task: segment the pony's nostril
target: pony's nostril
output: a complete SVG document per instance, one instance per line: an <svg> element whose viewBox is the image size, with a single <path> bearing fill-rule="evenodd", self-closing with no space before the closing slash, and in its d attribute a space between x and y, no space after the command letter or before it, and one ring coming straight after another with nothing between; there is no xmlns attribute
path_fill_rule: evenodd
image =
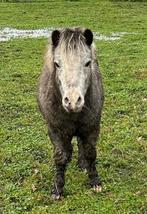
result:
<svg viewBox="0 0 147 214"><path fill-rule="evenodd" d="M69 101L67 97L65 97L64 100L65 104L66 103Z"/></svg>
<svg viewBox="0 0 147 214"><path fill-rule="evenodd" d="M64 103L67 105L68 104L69 106L70 102L68 97L65 97L64 99Z"/></svg>
<svg viewBox="0 0 147 214"><path fill-rule="evenodd" d="M80 105L82 101L82 99L80 95L77 100L77 105Z"/></svg>

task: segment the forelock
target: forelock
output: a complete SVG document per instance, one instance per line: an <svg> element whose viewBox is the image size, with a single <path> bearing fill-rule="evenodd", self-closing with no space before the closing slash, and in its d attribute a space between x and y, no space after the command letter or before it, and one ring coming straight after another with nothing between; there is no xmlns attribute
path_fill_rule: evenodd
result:
<svg viewBox="0 0 147 214"><path fill-rule="evenodd" d="M86 44L85 38L81 29L79 28L71 29L67 28L61 31L61 35L59 43L59 47L60 45L64 50L64 51L68 52L69 51L74 51L87 49L89 47Z"/></svg>

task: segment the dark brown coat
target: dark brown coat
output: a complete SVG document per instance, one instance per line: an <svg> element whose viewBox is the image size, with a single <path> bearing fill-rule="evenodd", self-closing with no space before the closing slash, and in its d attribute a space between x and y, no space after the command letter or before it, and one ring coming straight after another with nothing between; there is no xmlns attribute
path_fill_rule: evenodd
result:
<svg viewBox="0 0 147 214"><path fill-rule="evenodd" d="M56 175L52 192L54 198L57 199L59 198L63 191L64 181L64 173L67 163L71 160L72 150L71 139L72 141L73 136L76 136L78 141L79 154L78 163L81 168L86 168L90 179L90 183L92 187L96 190L100 190L100 180L99 180L95 165L96 154L96 150L95 148L100 129L100 125L101 115L103 105L104 97L103 91L101 74L100 74L96 57L94 46L90 46L93 57L93 62L91 71L90 82L85 97L85 104L82 110L78 113L70 112L66 112L62 105L62 96L59 89L58 84L56 80L56 69L54 65L54 41L52 37L52 43L48 47L44 65L43 71L40 78L38 94L38 101L40 109L48 125L49 135L50 139L54 146L54 154L56 169ZM63 33L66 31L64 29Z"/></svg>

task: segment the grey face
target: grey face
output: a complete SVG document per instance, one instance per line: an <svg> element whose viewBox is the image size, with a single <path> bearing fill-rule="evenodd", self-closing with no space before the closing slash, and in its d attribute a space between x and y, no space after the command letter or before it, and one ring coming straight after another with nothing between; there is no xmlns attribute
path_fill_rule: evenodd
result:
<svg viewBox="0 0 147 214"><path fill-rule="evenodd" d="M58 46L55 51L54 59L54 63L56 67L56 80L58 84L61 93L62 99L62 104L66 111L72 111L77 112L81 111L84 104L84 98L89 85L90 80L91 66L91 52L89 48L88 47L83 50L75 50L64 53L62 53L62 49Z"/></svg>
<svg viewBox="0 0 147 214"><path fill-rule="evenodd" d="M91 31L87 29L84 32L77 29L73 30L67 29L64 32L60 33L60 31L56 30L52 33L52 41L54 48L54 63L56 70L56 79L62 98L62 104L64 108L67 112L71 111L76 112L80 112L84 105L84 98L90 83L91 67L92 56L91 51L91 46L93 39L93 35Z"/></svg>

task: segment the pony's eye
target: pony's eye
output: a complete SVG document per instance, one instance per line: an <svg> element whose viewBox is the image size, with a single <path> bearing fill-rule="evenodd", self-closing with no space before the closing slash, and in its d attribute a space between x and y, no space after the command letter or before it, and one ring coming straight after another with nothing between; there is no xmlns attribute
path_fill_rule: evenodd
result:
<svg viewBox="0 0 147 214"><path fill-rule="evenodd" d="M60 68L59 64L56 62L54 62L56 68Z"/></svg>
<svg viewBox="0 0 147 214"><path fill-rule="evenodd" d="M85 65L85 67L88 67L91 63L91 61L88 61Z"/></svg>

